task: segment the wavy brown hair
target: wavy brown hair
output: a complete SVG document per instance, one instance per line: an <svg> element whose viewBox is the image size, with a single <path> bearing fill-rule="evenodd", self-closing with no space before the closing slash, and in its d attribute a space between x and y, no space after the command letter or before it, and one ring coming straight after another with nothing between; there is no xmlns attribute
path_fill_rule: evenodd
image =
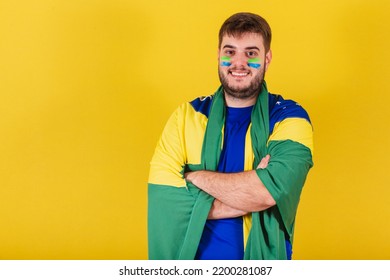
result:
<svg viewBox="0 0 390 280"><path fill-rule="evenodd" d="M270 26L266 20L260 16L256 14L250 13L236 13L228 18L223 24L220 29L219 34L219 49L221 46L222 40L225 35L236 37L240 37L242 35L246 33L254 33L259 34L263 37L264 43L265 51L268 52L270 48L272 35Z"/></svg>

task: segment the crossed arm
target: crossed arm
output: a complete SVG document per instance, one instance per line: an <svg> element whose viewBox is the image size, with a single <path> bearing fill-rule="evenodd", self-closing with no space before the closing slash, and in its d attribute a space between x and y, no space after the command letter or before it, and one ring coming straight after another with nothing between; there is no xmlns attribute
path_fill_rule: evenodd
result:
<svg viewBox="0 0 390 280"><path fill-rule="evenodd" d="M185 174L185 179L215 198L208 217L210 219L215 219L228 218L242 216L250 212L262 211L275 205L275 201L257 175L255 170L247 171L236 173L222 173L202 170L202 171L189 172ZM266 168L270 159L269 154L261 160L257 168Z"/></svg>

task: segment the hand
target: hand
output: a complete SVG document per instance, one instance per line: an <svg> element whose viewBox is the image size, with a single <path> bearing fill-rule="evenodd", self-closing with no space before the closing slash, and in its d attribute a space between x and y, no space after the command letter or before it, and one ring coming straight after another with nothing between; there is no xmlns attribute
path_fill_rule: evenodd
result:
<svg viewBox="0 0 390 280"><path fill-rule="evenodd" d="M263 158L262 159L256 169L265 169L268 165L270 159L270 155L267 155Z"/></svg>
<svg viewBox="0 0 390 280"><path fill-rule="evenodd" d="M194 177L195 173L194 175L195 172L186 172L184 175L184 179L188 182L192 183L192 182L191 178Z"/></svg>

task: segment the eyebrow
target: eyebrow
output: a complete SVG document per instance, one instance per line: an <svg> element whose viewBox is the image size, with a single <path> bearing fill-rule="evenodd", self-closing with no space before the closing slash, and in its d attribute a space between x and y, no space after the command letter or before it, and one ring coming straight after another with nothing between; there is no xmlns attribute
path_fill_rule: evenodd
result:
<svg viewBox="0 0 390 280"><path fill-rule="evenodd" d="M261 50L257 47L255 46L249 46L251 47L246 47L245 50L250 50L255 49L259 51ZM223 49L228 48L236 49L236 47L232 45L225 45L224 44Z"/></svg>
<svg viewBox="0 0 390 280"><path fill-rule="evenodd" d="M252 47L248 47L244 49L249 50L255 49L259 51L261 50L259 48L255 46L250 46Z"/></svg>
<svg viewBox="0 0 390 280"><path fill-rule="evenodd" d="M225 45L224 44L223 49L226 48L237 48L231 45Z"/></svg>

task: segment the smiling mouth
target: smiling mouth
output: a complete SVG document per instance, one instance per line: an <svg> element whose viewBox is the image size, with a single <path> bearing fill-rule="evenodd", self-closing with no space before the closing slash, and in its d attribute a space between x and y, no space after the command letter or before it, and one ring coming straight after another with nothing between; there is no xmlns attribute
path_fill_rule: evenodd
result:
<svg viewBox="0 0 390 280"><path fill-rule="evenodd" d="M243 72L229 71L230 72L228 73L234 77L241 78L245 77L249 75L249 72Z"/></svg>

